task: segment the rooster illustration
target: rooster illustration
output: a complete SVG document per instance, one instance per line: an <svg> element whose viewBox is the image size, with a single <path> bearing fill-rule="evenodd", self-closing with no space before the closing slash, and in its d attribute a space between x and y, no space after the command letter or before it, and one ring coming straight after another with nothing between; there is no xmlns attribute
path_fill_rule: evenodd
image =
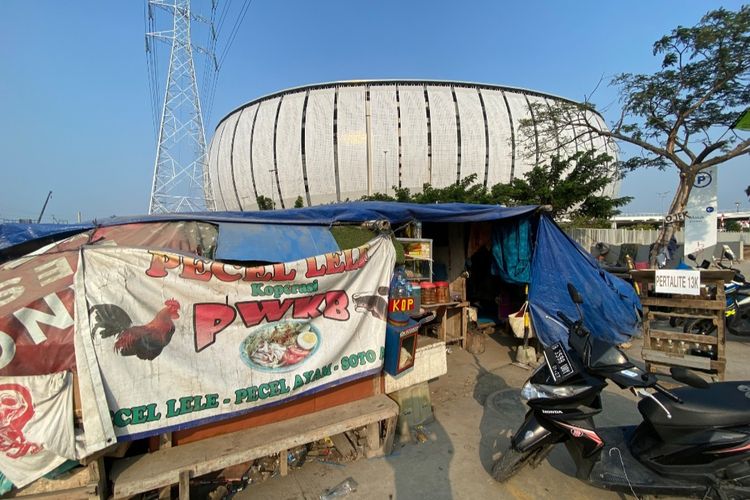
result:
<svg viewBox="0 0 750 500"><path fill-rule="evenodd" d="M152 321L142 326L133 326L132 321L127 313L117 305L111 304L102 304L93 306L89 312L94 319L93 334L100 334L102 338L117 336L114 346L115 351L119 354L125 356L134 355L143 360L154 360L169 343L175 331L174 320L179 318L180 303L173 299L165 300L165 307L160 310Z"/></svg>

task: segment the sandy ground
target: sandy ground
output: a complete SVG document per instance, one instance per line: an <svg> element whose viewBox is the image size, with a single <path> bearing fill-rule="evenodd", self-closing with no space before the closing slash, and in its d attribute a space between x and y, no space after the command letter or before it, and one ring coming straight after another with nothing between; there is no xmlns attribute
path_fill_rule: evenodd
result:
<svg viewBox="0 0 750 500"><path fill-rule="evenodd" d="M351 477L358 483L357 491L348 495L346 499L514 499L563 498L588 499L633 498L629 496L596 489L574 478L574 465L563 445L557 447L537 469L526 468L505 484L494 482L489 472L494 458L507 447L511 435L523 419L526 408L518 398L518 391L529 375L529 371L512 364L512 346L518 342L506 335L496 334L487 339L485 353L473 355L454 346L448 356L448 373L429 384L435 420L424 427L430 439L423 443L416 442L396 443L392 456L376 459L361 459L341 465L332 465L311 460L298 469L292 469L287 477L274 477L263 483L250 485L234 497L238 499L260 498L289 500L316 499L326 490ZM637 424L640 420L634 396L611 385L604 391L603 412L596 419L598 426ZM727 380L750 380L750 338L727 335ZM627 353L635 363L641 364L641 340L636 338ZM750 265L743 265L746 276L750 276Z"/></svg>
<svg viewBox="0 0 750 500"><path fill-rule="evenodd" d="M287 477L274 477L263 483L252 485L237 495L238 499L261 498L285 499L318 499L321 493L351 476L358 484L357 491L346 497L353 499L411 499L415 498L452 499L474 498L519 499L554 498L562 495L566 498L587 499L630 498L622 495L593 488L574 478L574 465L563 446L556 447L545 462L535 469L526 468L509 482L501 485L492 479L489 472L493 459L508 445L509 437L523 419L525 408L517 398L518 391L530 373L512 364L511 347L516 342L507 336L494 335L486 341L486 351L477 356L454 347L448 357L448 373L429 383L435 421L425 426L430 439L426 442L397 443L391 456L378 459L362 459L342 465L331 465L311 460L298 469L291 470ZM599 426L637 424L640 420L633 395L610 385L604 393L604 411L596 418ZM750 366L743 362L750 354L750 339L728 336L728 380L750 379ZM640 362L641 343L637 338L628 352L634 361Z"/></svg>

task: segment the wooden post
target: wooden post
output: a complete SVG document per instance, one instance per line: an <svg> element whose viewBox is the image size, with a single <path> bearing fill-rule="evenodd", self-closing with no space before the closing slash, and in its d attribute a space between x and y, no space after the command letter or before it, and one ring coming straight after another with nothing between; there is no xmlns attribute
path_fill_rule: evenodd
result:
<svg viewBox="0 0 750 500"><path fill-rule="evenodd" d="M393 445L395 435L395 431L397 419L397 415L389 418L385 420L385 436L383 446L383 452L385 456L390 455Z"/></svg>
<svg viewBox="0 0 750 500"><path fill-rule="evenodd" d="M380 426L379 422L375 422L367 425L367 447L365 451L365 456L368 458L372 458L379 455L380 450L381 446L380 441Z"/></svg>
<svg viewBox="0 0 750 500"><path fill-rule="evenodd" d="M288 449L284 449L279 452L279 457L280 474L283 478L288 475Z"/></svg>
<svg viewBox="0 0 750 500"><path fill-rule="evenodd" d="M190 475L191 475L189 470L184 470L179 473L179 500L189 500L190 496Z"/></svg>
<svg viewBox="0 0 750 500"><path fill-rule="evenodd" d="M172 444L172 436L171 432L169 433L163 433L158 436L159 440L159 449L171 448ZM159 500L169 500L171 497L171 486L165 486L159 490L158 496Z"/></svg>
<svg viewBox="0 0 750 500"><path fill-rule="evenodd" d="M103 500L107 498L107 479L102 456L87 465L89 476L89 482L87 490L89 500Z"/></svg>

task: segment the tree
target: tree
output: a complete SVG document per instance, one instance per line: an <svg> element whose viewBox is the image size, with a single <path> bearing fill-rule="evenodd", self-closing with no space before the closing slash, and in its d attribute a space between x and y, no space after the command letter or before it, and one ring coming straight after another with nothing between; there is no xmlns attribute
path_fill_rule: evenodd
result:
<svg viewBox="0 0 750 500"><path fill-rule="evenodd" d="M492 188L493 197L507 204L526 204L549 205L554 218L580 219L607 219L620 212L616 209L628 203L633 198L629 197L615 198L602 194L603 189L616 180L610 165L613 158L606 154L597 154L591 151L577 153L570 157L564 159L559 156L553 156L549 164L535 167L524 175L524 179L516 178L509 184L498 184Z"/></svg>
<svg viewBox="0 0 750 500"><path fill-rule="evenodd" d="M259 210L272 210L276 207L272 199L263 195L259 195L256 199L257 204Z"/></svg>
<svg viewBox="0 0 750 500"><path fill-rule="evenodd" d="M295 201L294 206L294 208L303 208L304 206L304 201L302 197L300 196L298 196Z"/></svg>
<svg viewBox="0 0 750 500"><path fill-rule="evenodd" d="M733 221L728 221L725 226L725 231L730 232L740 232L742 228L739 222L732 220Z"/></svg>
<svg viewBox="0 0 750 500"><path fill-rule="evenodd" d="M668 213L683 212L698 172L750 152L750 139L742 139L731 127L750 101L750 6L743 6L736 12L720 9L708 12L694 27L679 27L653 44L653 55L662 57L662 68L652 74L619 74L610 83L619 89L620 117L609 130L603 130L593 114L594 106L589 102L538 106L534 107L535 124L527 121L522 124L524 135L528 140L532 135L531 124L538 132L542 145L564 142L562 130L575 130L575 135L597 134L607 139L631 144L639 148L639 153L621 162L618 167L626 171L644 167L677 168L679 182ZM672 237L676 225L664 224L651 253L651 262Z"/></svg>
<svg viewBox="0 0 750 500"><path fill-rule="evenodd" d="M394 196L379 193L361 198L370 201L397 201L429 204L443 202L458 202L480 204L500 204L508 206L529 205L550 205L553 217L588 221L608 218L619 213L616 208L630 202L630 197L614 198L602 194L602 190L617 179L609 166L612 158L605 154L597 154L592 151L585 151L566 158L554 156L548 164L538 166L508 184L497 184L488 189L483 184L477 183L477 175L473 174L456 183L443 188L435 188L428 183L424 184L422 192L412 194L408 188L393 187Z"/></svg>

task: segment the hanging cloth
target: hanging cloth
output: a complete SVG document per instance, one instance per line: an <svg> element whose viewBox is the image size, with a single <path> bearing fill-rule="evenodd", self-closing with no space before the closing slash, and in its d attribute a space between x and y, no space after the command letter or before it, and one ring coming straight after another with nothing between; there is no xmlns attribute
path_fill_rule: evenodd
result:
<svg viewBox="0 0 750 500"><path fill-rule="evenodd" d="M505 282L515 284L528 284L531 276L531 260L532 254L531 225L529 217L524 217L513 220L495 223L492 234L492 253L494 258L492 265L492 274L499 277Z"/></svg>

